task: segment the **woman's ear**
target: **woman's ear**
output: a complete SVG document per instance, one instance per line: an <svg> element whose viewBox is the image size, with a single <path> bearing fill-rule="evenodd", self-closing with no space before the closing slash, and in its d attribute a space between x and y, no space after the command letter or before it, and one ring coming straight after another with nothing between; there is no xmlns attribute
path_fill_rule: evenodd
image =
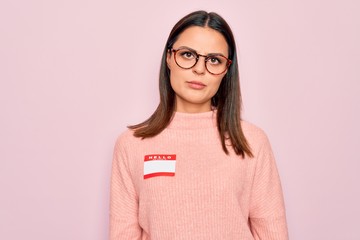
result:
<svg viewBox="0 0 360 240"><path fill-rule="evenodd" d="M166 58L167 66L170 70L171 68L170 67L171 63L170 65L171 61L171 51L169 48L167 51L167 57Z"/></svg>

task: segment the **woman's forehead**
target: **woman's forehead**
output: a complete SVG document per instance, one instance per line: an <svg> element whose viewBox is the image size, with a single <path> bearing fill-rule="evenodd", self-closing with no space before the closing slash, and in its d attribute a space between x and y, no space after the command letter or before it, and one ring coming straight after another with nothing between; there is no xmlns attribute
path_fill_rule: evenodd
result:
<svg viewBox="0 0 360 240"><path fill-rule="evenodd" d="M188 47L195 50L201 54L217 53L221 53L227 57L228 50L228 46L226 41L223 35L219 32L215 30L208 27L203 27L193 26L186 29L181 33L176 41L173 46L175 48L184 47Z"/></svg>

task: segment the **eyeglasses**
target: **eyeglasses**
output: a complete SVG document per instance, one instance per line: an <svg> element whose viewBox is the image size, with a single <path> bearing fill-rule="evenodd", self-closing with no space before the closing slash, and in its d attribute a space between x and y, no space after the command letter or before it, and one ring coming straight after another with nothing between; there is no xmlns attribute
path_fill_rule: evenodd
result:
<svg viewBox="0 0 360 240"><path fill-rule="evenodd" d="M169 48L171 49L168 49L174 53L174 58L177 65L181 68L186 69L190 69L196 65L200 57L200 56L205 58L205 66L207 70L210 74L217 75L219 75L225 72L231 64L232 62L231 60L220 54L213 54L203 55L199 54L194 50L184 47L182 47L178 49Z"/></svg>

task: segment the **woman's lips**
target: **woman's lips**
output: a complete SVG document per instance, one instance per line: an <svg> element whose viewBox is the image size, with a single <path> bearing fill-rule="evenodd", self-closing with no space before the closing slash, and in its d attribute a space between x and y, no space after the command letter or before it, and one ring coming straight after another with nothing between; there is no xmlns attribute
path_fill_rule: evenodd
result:
<svg viewBox="0 0 360 240"><path fill-rule="evenodd" d="M196 81L187 81L188 84L190 88L198 90L200 90L206 87L206 85L200 82Z"/></svg>

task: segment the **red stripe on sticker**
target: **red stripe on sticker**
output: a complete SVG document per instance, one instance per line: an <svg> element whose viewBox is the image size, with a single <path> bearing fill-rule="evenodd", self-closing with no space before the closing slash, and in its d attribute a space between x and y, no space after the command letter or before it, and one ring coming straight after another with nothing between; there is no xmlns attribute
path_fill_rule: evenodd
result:
<svg viewBox="0 0 360 240"><path fill-rule="evenodd" d="M153 173L144 175L144 179L153 178L151 177L166 176L175 176L175 173L173 172L155 172L157 173Z"/></svg>
<svg viewBox="0 0 360 240"><path fill-rule="evenodd" d="M150 155L145 155L144 157L144 161L161 160L176 160L176 154L152 154Z"/></svg>

